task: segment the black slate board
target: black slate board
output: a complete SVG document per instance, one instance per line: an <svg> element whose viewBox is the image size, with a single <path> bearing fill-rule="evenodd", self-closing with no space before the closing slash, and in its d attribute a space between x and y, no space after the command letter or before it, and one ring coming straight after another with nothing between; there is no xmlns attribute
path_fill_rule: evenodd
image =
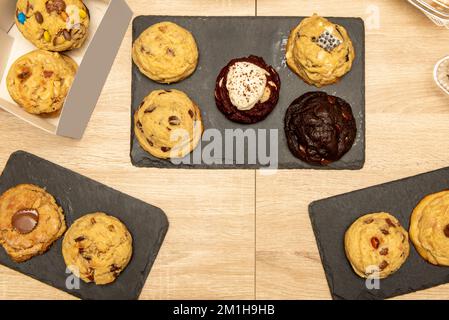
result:
<svg viewBox="0 0 449 320"><path fill-rule="evenodd" d="M196 72L190 77L178 83L169 85L159 84L150 80L139 71L137 66L133 63L132 72L131 144L131 160L133 165L140 167L179 168L244 168L248 169L265 167L258 161L251 165L246 154L243 165L234 161L229 164L208 164L204 163L175 165L168 160L161 160L153 157L142 149L134 136L133 115L143 99L151 90L175 88L186 92L201 108L205 129L215 128L223 133L225 129L247 128L260 129L278 129L278 169L310 168L319 169L362 169L365 159L365 33L363 20L359 18L328 18L334 22L342 25L347 29L355 47L356 57L352 69L339 83L319 89L308 85L289 69L285 61L285 48L290 31L305 17L186 17L164 16L139 16L133 20L133 42L147 28L156 22L167 21L174 22L190 30L196 39L200 53L200 59ZM351 104L357 124L358 133L352 149L340 160L326 167L310 165L294 157L288 148L283 127L285 111L293 100L304 93L317 90L324 91L330 94L339 96ZM281 79L281 92L278 104L272 113L263 121L253 125L236 124L226 119L216 107L214 99L214 91L216 79L220 71L231 59L250 55L252 54L263 57L265 61L276 69ZM205 140L203 147L209 142Z"/></svg>
<svg viewBox="0 0 449 320"><path fill-rule="evenodd" d="M35 257L24 263L16 263L10 259L2 247L0 251L0 263L10 268L83 299L137 299L139 296L158 253L168 229L168 219L162 210L131 197L90 179L38 157L22 151L18 151L12 154L0 178L0 194L17 184L30 183L43 187L54 196L57 202L64 210L68 228L78 218L85 214L100 211L105 212L118 218L127 226L133 238L133 256L128 266L113 283L103 286L98 286L94 284L87 284L80 280L80 289L67 290L65 283L68 276L61 249L63 237L53 244L45 254Z"/></svg>
<svg viewBox="0 0 449 320"><path fill-rule="evenodd" d="M365 286L365 280L357 276L353 271L345 255L344 246L344 235L347 229L356 219L364 214L383 211L388 212L395 216L406 230L409 230L411 212L422 198L429 194L449 189L449 167L438 170L356 191L311 203L309 207L309 213L324 269L333 299L384 299L444 284L449 282L449 268L432 265L421 258L410 241L410 256L399 270L387 278L380 280L380 290L368 290Z"/></svg>

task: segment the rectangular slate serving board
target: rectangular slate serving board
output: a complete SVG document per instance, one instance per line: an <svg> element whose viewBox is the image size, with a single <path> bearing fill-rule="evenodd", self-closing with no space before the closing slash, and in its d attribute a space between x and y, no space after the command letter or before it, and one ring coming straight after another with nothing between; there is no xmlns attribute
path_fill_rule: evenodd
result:
<svg viewBox="0 0 449 320"><path fill-rule="evenodd" d="M408 232L410 224L410 217L413 210L420 200L429 194L449 189L449 167L438 170L344 194L311 203L309 207L309 213L325 273L333 299L384 299L444 284L449 282L449 267L434 266L422 259L410 240L410 255L406 261L399 270L385 279L380 280L380 290L368 290L365 285L365 280L356 275L346 257L344 247L344 235L347 229L356 219L365 214L377 212L387 212L395 216Z"/></svg>
<svg viewBox="0 0 449 320"><path fill-rule="evenodd" d="M168 229L168 219L162 210L110 188L102 184L26 152L18 151L11 155L0 178L0 194L16 185L24 183L35 184L44 188L55 197L56 201L64 210L67 227L84 214L101 211L119 218L128 228L133 238L133 254L131 260L126 268L112 284L100 286L91 283L87 284L80 280L80 288L71 290L66 287L66 278L71 275L66 272L66 267L62 254L62 237L53 244L47 252L22 263L16 263L10 259L3 248L0 249L0 263L40 281L83 299L112 299L129 300L138 298L148 276Z"/></svg>
<svg viewBox="0 0 449 320"><path fill-rule="evenodd" d="M278 129L278 169L362 169L365 159L365 32L363 19L357 18L328 18L333 22L343 25L348 31L354 45L356 57L350 72L338 83L318 89L313 86L308 85L289 69L285 61L285 48L290 31L305 17L187 17L165 16L139 16L133 20L133 41L152 24L163 21L172 21L190 30L195 37L200 53L200 57L197 69L192 76L178 83L167 85L153 82L140 72L137 66L133 63L132 70L131 144L131 160L133 165L140 167L175 168L220 168L241 169L264 168L263 162L250 163L246 151L243 164L237 163L234 149L233 164L224 164L224 155L222 163L207 164L202 161L196 164L174 164L169 160L163 160L153 157L142 149L134 135L133 116L143 98L155 89L178 89L187 93L199 106L201 110L205 129L217 128L223 135L225 129ZM294 99L307 92L317 90L341 97L351 104L356 121L358 133L352 149L341 159L325 167L310 165L294 157L288 149L283 127L285 111ZM281 89L279 102L274 110L264 121L251 125L238 124L227 120L215 105L214 94L216 79L220 71L231 59L252 55L262 56L265 61L276 69L281 79ZM203 147L208 144L207 140L203 142Z"/></svg>

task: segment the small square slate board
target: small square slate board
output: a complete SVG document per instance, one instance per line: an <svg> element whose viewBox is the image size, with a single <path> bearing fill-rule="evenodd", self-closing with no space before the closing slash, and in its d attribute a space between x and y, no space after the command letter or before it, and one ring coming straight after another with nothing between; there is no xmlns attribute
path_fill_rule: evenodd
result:
<svg viewBox="0 0 449 320"><path fill-rule="evenodd" d="M0 249L0 263L10 268L83 299L116 299L125 300L138 298L161 246L168 229L168 219L162 210L110 188L104 185L47 161L38 157L22 151L18 151L12 154L0 178L0 194L16 185L24 183L35 184L44 188L55 197L56 201L64 210L66 221L68 228L77 219L85 214L100 211L114 216L121 220L128 228L133 238L133 255L127 267L112 284L100 286L91 283L87 284L80 280L80 288L71 290L66 288L66 279L70 274L66 273L66 267L62 254L62 237L54 243L46 253L35 257L23 263L16 263L10 259L3 248Z"/></svg>
<svg viewBox="0 0 449 320"><path fill-rule="evenodd" d="M155 158L143 150L134 136L133 116L141 102L151 91L158 89L178 89L184 91L201 108L205 130L213 128L219 130L224 140L224 129L278 129L278 169L362 169L365 159L365 33L363 20L359 18L328 18L334 22L344 26L348 31L354 45L356 57L350 72L337 83L320 89L308 85L289 69L285 60L286 45L290 32L304 17L187 17L165 16L139 16L133 20L133 41L150 26L161 21L172 21L191 31L195 38L200 52L200 57L197 69L192 76L178 83L166 85L153 82L140 72L137 66L133 63L132 70L131 146L131 160L133 165L140 167L175 168L213 168L248 169L265 167L258 159L255 164L250 162L246 151L243 164L237 163L234 149L233 164L224 164L224 155L221 163L207 164L202 161L197 164L174 164L170 161ZM287 108L294 99L309 91L322 91L344 98L351 106L356 120L358 133L352 149L341 159L325 167L310 165L294 157L288 148L284 131L284 116ZM267 64L272 65L280 75L281 81L280 99L275 109L264 121L251 125L243 125L228 121L215 105L214 94L216 79L221 69L232 59L252 55L263 57ZM210 142L203 141L203 148ZM246 150L250 147L246 142Z"/></svg>
<svg viewBox="0 0 449 320"><path fill-rule="evenodd" d="M380 280L380 290L368 290L365 285L365 280L356 275L346 257L344 247L344 235L349 226L359 217L369 213L380 212L387 212L398 218L403 227L408 231L410 224L410 217L413 210L421 199L429 194L441 191L449 188L449 167L438 170L344 194L311 203L309 207L309 212L322 262L333 299L384 299L444 284L449 282L449 267L434 266L422 259L410 240L410 255L400 269L385 279Z"/></svg>

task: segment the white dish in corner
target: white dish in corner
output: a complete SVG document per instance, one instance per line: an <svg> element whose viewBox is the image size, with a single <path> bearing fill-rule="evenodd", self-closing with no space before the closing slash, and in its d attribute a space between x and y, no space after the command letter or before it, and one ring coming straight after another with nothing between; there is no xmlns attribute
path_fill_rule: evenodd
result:
<svg viewBox="0 0 449 320"><path fill-rule="evenodd" d="M437 62L434 69L434 79L437 84L445 93L449 94L449 56L444 57L444 58Z"/></svg>

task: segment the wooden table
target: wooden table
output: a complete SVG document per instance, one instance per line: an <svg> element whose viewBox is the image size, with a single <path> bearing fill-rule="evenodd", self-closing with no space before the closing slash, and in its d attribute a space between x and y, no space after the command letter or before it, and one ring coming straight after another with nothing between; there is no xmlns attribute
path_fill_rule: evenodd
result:
<svg viewBox="0 0 449 320"><path fill-rule="evenodd" d="M309 15L315 12L327 16L361 16L366 22L367 147L365 168L359 171L317 171L305 170L279 171L273 175L265 175L253 170L175 170L141 169L132 167L129 158L129 120L131 65L131 27L127 33L84 138L78 141L52 136L26 124L5 112L0 112L0 167L4 166L10 153L19 149L31 152L162 208L170 219L170 230L141 296L142 299L326 299L330 296L308 216L307 206L311 201L395 179L447 166L449 157L449 97L438 89L431 78L435 62L449 53L449 46L446 41L449 31L437 27L404 0L317 0L313 1L283 0L189 0L127 0L135 14L200 15ZM0 266L0 298L15 299L71 299L69 295L6 268ZM400 298L448 298L449 284L405 296Z"/></svg>

